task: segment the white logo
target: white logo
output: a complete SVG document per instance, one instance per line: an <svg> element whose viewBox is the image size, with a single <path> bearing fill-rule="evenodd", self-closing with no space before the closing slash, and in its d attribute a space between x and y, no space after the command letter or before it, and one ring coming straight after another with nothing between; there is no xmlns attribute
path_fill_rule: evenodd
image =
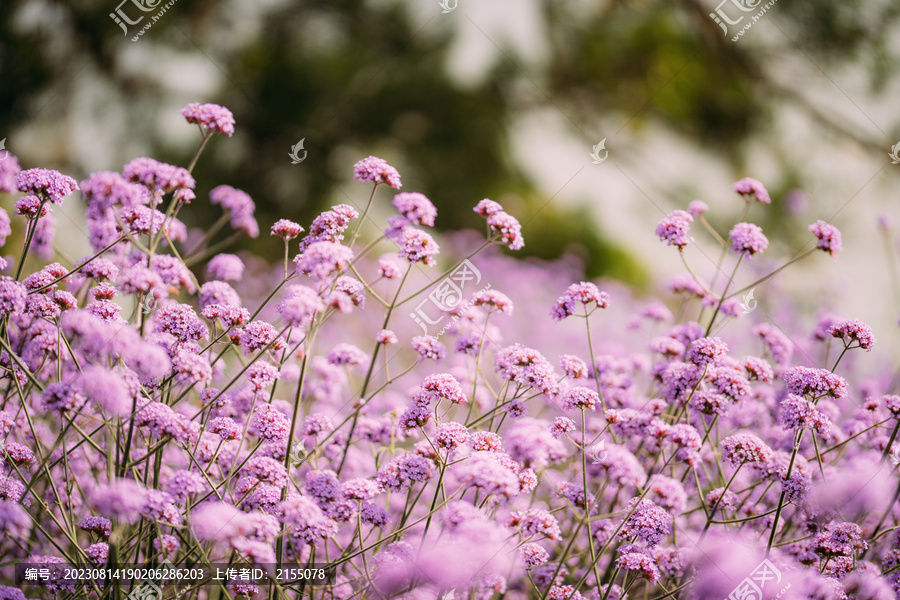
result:
<svg viewBox="0 0 900 600"><path fill-rule="evenodd" d="M782 578L780 570L772 563L768 559L764 559L750 575L742 580L732 592L727 596L726 600L740 600L754 598L762 599L764 590L770 581L775 585L779 584ZM793 585L789 582L774 598L779 598Z"/></svg>
<svg viewBox="0 0 900 600"><path fill-rule="evenodd" d="M749 292L742 297L741 306L744 314L748 314L754 310L757 306L757 302L754 298L754 294L755 288L752 288Z"/></svg>
<svg viewBox="0 0 900 600"><path fill-rule="evenodd" d="M0 142L0 162L4 161L9 157L10 153L5 148L5 144L6 138L3 138Z"/></svg>
<svg viewBox="0 0 900 600"><path fill-rule="evenodd" d="M455 600L455 588L450 590L447 594L442 595L442 600Z"/></svg>
<svg viewBox="0 0 900 600"><path fill-rule="evenodd" d="M291 153L288 154L292 160L292 164L298 164L304 160L307 155L307 151L305 151L303 145L306 138L303 138L296 144L291 148ZM303 155L301 158L298 154L299 150L303 150Z"/></svg>
<svg viewBox="0 0 900 600"><path fill-rule="evenodd" d="M900 465L900 444L896 444L892 449L890 453L892 463L896 466Z"/></svg>
<svg viewBox="0 0 900 600"><path fill-rule="evenodd" d="M594 146L590 155L593 160L593 164L599 164L605 161L608 157L609 152L605 148L606 137L599 142L599 143ZM602 150L604 153L602 157L598 153Z"/></svg>
<svg viewBox="0 0 900 600"><path fill-rule="evenodd" d="M157 300L155 296L151 295L144 296L142 303L142 312L145 314L149 314L155 309L157 304Z"/></svg>
<svg viewBox="0 0 900 600"><path fill-rule="evenodd" d="M427 335L429 325L438 325L446 316L439 313L448 312L461 307L463 298L463 290L471 280L474 285L478 285L482 278L481 272L468 260L464 260L456 269L437 285L431 293L415 307L415 312L411 312L410 316ZM437 318L431 318L424 309L424 305L429 302L437 307L438 314ZM484 288L488 289L490 284Z"/></svg>
<svg viewBox="0 0 900 600"><path fill-rule="evenodd" d="M456 9L458 5L458 0L441 0L440 5L444 14L449 13ZM452 591L451 594L451 598L444 600L452 600Z"/></svg>
<svg viewBox="0 0 900 600"><path fill-rule="evenodd" d="M141 16L137 20L132 20L123 12L122 5L130 1L128 0L122 0L116 8L115 13L110 13L110 17L122 28L125 35L128 35L128 29L127 25L135 25L142 21L145 17ZM151 12L157 8L162 0L130 0L141 12Z"/></svg>
<svg viewBox="0 0 900 600"><path fill-rule="evenodd" d="M596 444L590 447L587 454L591 458L592 464L599 464L607 459L608 453L605 448L605 441L601 441Z"/></svg>
<svg viewBox="0 0 900 600"><path fill-rule="evenodd" d="M291 462L294 466L298 466L303 463L307 455L305 450L302 444L298 443L292 449L290 454L290 458Z"/></svg>
<svg viewBox="0 0 900 600"><path fill-rule="evenodd" d="M889 155L892 159L892 164L900 164L900 156L897 155L900 154L900 142L899 142L893 146ZM0 149L2 149L2 146L0 146Z"/></svg>

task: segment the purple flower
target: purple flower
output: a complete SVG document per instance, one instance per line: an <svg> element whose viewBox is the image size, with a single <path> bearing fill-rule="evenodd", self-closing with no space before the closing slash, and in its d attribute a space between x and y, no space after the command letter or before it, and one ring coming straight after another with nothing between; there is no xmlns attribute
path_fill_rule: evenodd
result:
<svg viewBox="0 0 900 600"><path fill-rule="evenodd" d="M501 236L501 243L512 250L518 250L524 247L524 241L521 231L521 226L517 219L503 211L498 211L491 214L487 217L487 223L494 233Z"/></svg>
<svg viewBox="0 0 900 600"><path fill-rule="evenodd" d="M207 272L211 278L228 281L238 281L242 278L244 271L244 265L241 259L237 255L224 253L214 256L207 265Z"/></svg>
<svg viewBox="0 0 900 600"><path fill-rule="evenodd" d="M433 227L437 214L437 210L429 199L424 194L414 192L410 193L400 193L394 196L392 203L399 213L411 223L426 226Z"/></svg>
<svg viewBox="0 0 900 600"><path fill-rule="evenodd" d="M507 522L508 526L518 528L521 533L527 538L534 536L539 536L553 540L559 540L562 534L559 523L556 517L546 510L541 508L532 508L525 511L513 511L510 516Z"/></svg>
<svg viewBox="0 0 900 600"><path fill-rule="evenodd" d="M241 344L244 348L245 355L268 347L269 350L278 350L284 347L284 340L278 334L277 330L270 324L264 321L258 320L250 323L243 328L238 336Z"/></svg>
<svg viewBox="0 0 900 600"><path fill-rule="evenodd" d="M458 380L449 374L436 374L427 376L421 385L421 389L431 395L436 396L437 401L444 400L448 400L452 403L467 403L467 398ZM428 396L426 400L432 400Z"/></svg>
<svg viewBox="0 0 900 600"><path fill-rule="evenodd" d="M132 398L126 385L121 376L113 371L100 367L88 365L83 370L77 381L78 388L85 397L106 412L122 416L128 415L132 409Z"/></svg>
<svg viewBox="0 0 900 600"><path fill-rule="evenodd" d="M761 323L752 329L753 334L760 337L763 341L774 362L779 365L787 365L790 361L793 351L793 344L788 337L775 327L767 323Z"/></svg>
<svg viewBox="0 0 900 600"><path fill-rule="evenodd" d="M654 583L660 578L660 572L655 560L650 556L642 552L629 551L622 554L616 561L616 567L623 571L632 572L648 580L649 582Z"/></svg>
<svg viewBox="0 0 900 600"><path fill-rule="evenodd" d="M868 544L862 538L862 529L856 523L848 522L831 522L815 537L813 549L816 553L826 558L832 558L842 556L853 557L855 553L861 552L868 549Z"/></svg>
<svg viewBox="0 0 900 600"><path fill-rule="evenodd" d="M756 435L748 433L738 433L725 438L721 443L723 450L723 457L735 466L739 466L745 463L766 463L773 459L773 453L771 448Z"/></svg>
<svg viewBox="0 0 900 600"><path fill-rule="evenodd" d="M562 402L564 410L595 410L600 401L599 396L596 391L590 389L585 387L578 386L571 389L564 395Z"/></svg>
<svg viewBox="0 0 900 600"><path fill-rule="evenodd" d="M194 189L196 183L193 177L186 169L157 161L151 158L141 157L133 160L123 167L123 174L126 180L137 183L141 183L153 192L166 193L174 190L185 191ZM102 186L102 182L97 182L98 186ZM92 189L94 193L100 190Z"/></svg>
<svg viewBox="0 0 900 600"><path fill-rule="evenodd" d="M650 546L658 545L664 538L672 533L673 518L663 509L650 500L646 499L633 498L628 504L626 510L632 513L626 519L616 537L620 540L638 539Z"/></svg>
<svg viewBox="0 0 900 600"><path fill-rule="evenodd" d="M843 378L826 370L806 367L793 367L785 372L783 376L784 383L790 392L799 396L804 396L808 395L815 399L828 395L835 399L843 398L847 393L847 384Z"/></svg>
<svg viewBox="0 0 900 600"><path fill-rule="evenodd" d="M324 241L338 243L343 240L343 233L351 221L359 216L358 212L347 204L334 205L331 210L324 212L316 217L310 227L309 234L300 242L299 246L301 253L314 243Z"/></svg>
<svg viewBox="0 0 900 600"><path fill-rule="evenodd" d="M809 231L813 233L818 240L817 248L822 249L835 259L842 249L842 243L841 232L835 227L821 220L818 220L809 226Z"/></svg>
<svg viewBox="0 0 900 600"><path fill-rule="evenodd" d="M218 305L224 307L240 307L242 303L240 297L234 289L228 284L222 281L210 281L201 286L199 292L199 302L202 309L212 305Z"/></svg>
<svg viewBox="0 0 900 600"><path fill-rule="evenodd" d="M351 344L341 343L336 345L327 353L326 358L330 364L338 366L355 366L363 364L369 360L369 356L357 347Z"/></svg>
<svg viewBox="0 0 900 600"><path fill-rule="evenodd" d="M780 404L780 420L786 429L811 428L824 437L831 428L831 421L826 415L817 409L813 403L802 397L793 394L789 394Z"/></svg>
<svg viewBox="0 0 900 600"><path fill-rule="evenodd" d="M689 212L681 210L675 210L662 220L661 220L656 229L656 235L670 246L675 246L681 251L694 240L688 235L690 224L694 219Z"/></svg>
<svg viewBox="0 0 900 600"><path fill-rule="evenodd" d="M718 338L712 337L696 339L692 342L688 351L686 360L701 368L715 363L727 354L728 348L724 341Z"/></svg>
<svg viewBox="0 0 900 600"><path fill-rule="evenodd" d="M522 559L525 564L527 569L545 564L549 561L549 553L539 545L535 543L527 543L521 545L519 548L519 552Z"/></svg>
<svg viewBox="0 0 900 600"><path fill-rule="evenodd" d="M92 516L86 516L79 522L78 527L85 531L88 531L96 533L101 536L108 538L112 531L112 524L110 520L102 517Z"/></svg>
<svg viewBox="0 0 900 600"><path fill-rule="evenodd" d="M503 211L503 207L498 203L489 199L485 198L478 203L473 209L474 212L485 218L497 213Z"/></svg>
<svg viewBox="0 0 900 600"><path fill-rule="evenodd" d="M314 316L325 309L325 305L316 292L309 287L298 285L291 285L286 291L276 309L287 324L293 327L304 327L310 324Z"/></svg>
<svg viewBox="0 0 900 600"><path fill-rule="evenodd" d="M401 234L397 240L398 245L400 246L399 255L408 260L412 265L418 262L422 262L428 266L432 266L436 264L433 256L439 253L439 247L430 234L424 231L413 228L408 228Z"/></svg>
<svg viewBox="0 0 900 600"><path fill-rule="evenodd" d="M706 203L699 200L695 200L690 202L687 208L687 212L695 219L698 219L701 215L709 210L709 207Z"/></svg>
<svg viewBox="0 0 900 600"><path fill-rule="evenodd" d="M261 404L256 407L253 415L250 420L249 431L253 433L263 440L270 441L286 441L290 427L290 422L286 416L269 404Z"/></svg>
<svg viewBox="0 0 900 600"><path fill-rule="evenodd" d="M748 198L753 195L759 203L766 204L771 204L771 199L767 190L761 182L752 178L747 177L738 181L733 184L733 190L737 193Z"/></svg>
<svg viewBox="0 0 900 600"><path fill-rule="evenodd" d="M574 421L565 417L556 417L550 426L550 431L552 436L557 439L566 434L576 430L576 426Z"/></svg>
<svg viewBox="0 0 900 600"><path fill-rule="evenodd" d="M423 335L421 336L415 336L411 341L411 348L419 354L419 362L426 360L433 360L438 361L443 359L446 355L446 348L438 339L432 336Z"/></svg>
<svg viewBox="0 0 900 600"><path fill-rule="evenodd" d="M446 422L438 425L435 439L438 447L449 450L455 449L466 444L469 440L469 435L468 430L464 425L454 422Z"/></svg>
<svg viewBox="0 0 900 600"><path fill-rule="evenodd" d="M207 327L192 308L185 304L172 303L159 308L154 317L156 331L170 334L182 342L207 340L209 336L209 331Z"/></svg>
<svg viewBox="0 0 900 600"><path fill-rule="evenodd" d="M271 234L280 237L286 241L293 239L299 236L304 230L300 225L292 221L285 219L281 219L271 226Z"/></svg>
<svg viewBox="0 0 900 600"><path fill-rule="evenodd" d="M232 112L224 107L213 103L201 104L195 102L191 102L180 111L188 123L197 124L211 132L222 133L230 137L234 132L235 121Z"/></svg>
<svg viewBox="0 0 900 600"><path fill-rule="evenodd" d="M732 243L731 248L734 252L744 253L752 257L754 254L761 253L768 247L768 240L759 226L749 223L738 223L733 228L729 234Z"/></svg>
<svg viewBox="0 0 900 600"><path fill-rule="evenodd" d="M5 316L15 313L19 313L25 310L25 302L27 295L27 290L24 285L7 276L0 276L0 315Z"/></svg>
<svg viewBox="0 0 900 600"><path fill-rule="evenodd" d="M832 325L827 331L831 336L842 340L847 348L854 347L859 347L867 351L869 351L876 341L871 328L868 325L857 319L851 320L843 320ZM857 342L857 346L851 346L852 342Z"/></svg>
<svg viewBox="0 0 900 600"><path fill-rule="evenodd" d="M575 314L576 303L581 303L587 312L587 306L592 303L598 308L607 308L609 303L609 295L605 292L600 291L598 287L592 283L583 281L577 284L573 284L569 286L564 294L558 298L551 312L551 317L556 321L560 321Z"/></svg>
<svg viewBox="0 0 900 600"><path fill-rule="evenodd" d="M398 339L395 333L391 330L386 329L382 329L376 334L375 338L378 343L387 345L394 344L398 343Z"/></svg>
<svg viewBox="0 0 900 600"><path fill-rule="evenodd" d="M19 191L38 196L44 202L48 201L57 204L61 204L63 198L79 188L74 179L54 170L37 168L20 171L16 176L16 186Z"/></svg>
<svg viewBox="0 0 900 600"><path fill-rule="evenodd" d="M294 258L297 273L308 275L318 281L322 281L335 272L340 273L344 272L353 258L352 249L337 243L326 241L312 243L303 253Z"/></svg>
<svg viewBox="0 0 900 600"><path fill-rule="evenodd" d="M372 156L370 156L357 162L354 166L354 170L353 179L365 183L373 182L376 184L385 184L395 189L399 189L402 187L400 175L397 170L382 159Z"/></svg>
<svg viewBox="0 0 900 600"><path fill-rule="evenodd" d="M21 170L21 168L17 157L7 152L6 160L0 161L0 192L4 192L8 194L14 194L17 190L16 177Z"/></svg>
<svg viewBox="0 0 900 600"><path fill-rule="evenodd" d="M209 196L212 204L220 205L230 213L230 224L233 229L244 232L252 238L259 237L259 227L254 215L256 206L251 197L245 192L227 185L220 185L210 191Z"/></svg>
<svg viewBox="0 0 900 600"><path fill-rule="evenodd" d="M137 521L147 504L148 498L146 488L131 480L123 479L118 479L114 483L96 487L90 496L90 503L95 511L111 519L133 523Z"/></svg>
<svg viewBox="0 0 900 600"><path fill-rule="evenodd" d="M501 349L496 353L494 361L494 368L503 379L513 382L521 386L531 387L544 393L548 393L556 389L556 373L551 363L537 350L519 344L515 344Z"/></svg>

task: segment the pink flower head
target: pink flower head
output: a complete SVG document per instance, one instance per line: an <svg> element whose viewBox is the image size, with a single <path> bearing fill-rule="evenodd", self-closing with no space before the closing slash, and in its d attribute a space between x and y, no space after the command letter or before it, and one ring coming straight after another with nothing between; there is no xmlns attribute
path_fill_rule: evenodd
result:
<svg viewBox="0 0 900 600"><path fill-rule="evenodd" d="M487 217L487 223L495 234L499 234L501 238L500 242L512 250L518 250L524 247L524 241L521 231L521 226L517 219L503 211L497 211Z"/></svg>
<svg viewBox="0 0 900 600"><path fill-rule="evenodd" d="M443 359L446 355L446 348L438 339L432 336L423 335L414 337L411 341L411 347L419 354L419 362L429 359L437 361Z"/></svg>
<svg viewBox="0 0 900 600"><path fill-rule="evenodd" d="M42 201L49 201L55 204L61 204L63 198L79 188L74 179L57 171L48 169L35 168L19 172L16 176L16 186L19 191L28 193L40 197Z"/></svg>
<svg viewBox="0 0 900 600"><path fill-rule="evenodd" d="M863 322L857 319L843 320L833 325L828 329L828 333L835 338L840 338L844 343L846 347L859 347L867 351L871 350L872 347L876 341L871 328ZM851 346L852 342L856 342L858 346Z"/></svg>
<svg viewBox="0 0 900 600"><path fill-rule="evenodd" d="M400 193L394 196L392 203L399 213L411 223L426 226L433 227L437 214L437 210L433 204L424 194L414 192L410 193Z"/></svg>
<svg viewBox="0 0 900 600"><path fill-rule="evenodd" d="M17 157L7 152L6 160L0 161L0 192L4 192L8 194L14 194L17 190L16 177L21 170L21 168Z"/></svg>
<svg viewBox="0 0 900 600"><path fill-rule="evenodd" d="M259 227L254 215L256 206L251 197L245 192L227 185L220 185L209 192L210 203L220 205L230 213L230 226L237 231L241 231L254 238L259 236Z"/></svg>
<svg viewBox="0 0 900 600"><path fill-rule="evenodd" d="M810 396L813 400L827 395L834 399L843 398L847 393L847 383L843 378L827 370L807 367L791 367L784 373L783 378L785 385L790 392L799 396Z"/></svg>
<svg viewBox="0 0 900 600"><path fill-rule="evenodd" d="M357 366L366 363L369 359L367 354L352 344L340 343L327 352L327 359L330 364L338 366Z"/></svg>
<svg viewBox="0 0 900 600"><path fill-rule="evenodd" d="M386 184L390 187L399 190L402 186L400 174L397 170L382 159L374 156L370 156L357 162L354 166L354 170L353 179L365 183Z"/></svg>
<svg viewBox="0 0 900 600"><path fill-rule="evenodd" d="M689 212L681 210L675 210L662 220L661 220L656 229L656 234L660 239L660 241L665 241L668 245L677 247L682 252L683 248L695 240L688 235L690 224L694 219Z"/></svg>
<svg viewBox="0 0 900 600"><path fill-rule="evenodd" d="M300 285L293 285L288 288L276 309L287 324L293 327L303 327L309 325L315 315L325 310L325 304L314 290L308 287Z"/></svg>
<svg viewBox="0 0 900 600"><path fill-rule="evenodd" d="M240 281L243 275L245 267L243 262L237 255L224 253L217 255L211 259L207 266L207 273L214 279L229 281Z"/></svg>
<svg viewBox="0 0 900 600"><path fill-rule="evenodd" d="M293 239L299 236L300 233L304 231L304 228L292 221L285 219L281 219L272 225L271 230L271 234L280 237L286 241Z"/></svg>
<svg viewBox="0 0 900 600"><path fill-rule="evenodd" d="M334 242L324 241L312 243L302 254L297 255L294 260L297 272L309 276L318 281L322 281L332 274L344 272L353 258L353 253L350 248Z"/></svg>
<svg viewBox="0 0 900 600"><path fill-rule="evenodd" d="M737 193L745 197L754 196L759 203L766 204L771 204L771 199L767 190L761 182L752 178L747 177L738 181L733 184L733 190Z"/></svg>
<svg viewBox="0 0 900 600"><path fill-rule="evenodd" d="M576 314L576 303L581 303L587 311L587 306L592 303L596 304L596 308L608 308L609 296L606 292L601 292L595 284L583 281L579 283L570 285L562 296L559 297L551 311L551 317L556 321L560 321L568 317Z"/></svg>
<svg viewBox="0 0 900 600"><path fill-rule="evenodd" d="M687 355L687 360L699 367L703 367L715 363L722 357L726 355L728 348L724 341L714 336L709 338L701 338L693 341Z"/></svg>
<svg viewBox="0 0 900 600"><path fill-rule="evenodd" d="M395 333L391 330L386 329L382 329L377 333L375 338L378 343L387 345L394 344L398 343L398 339Z"/></svg>
<svg viewBox="0 0 900 600"><path fill-rule="evenodd" d="M563 398L563 408L567 410L595 410L600 401L599 396L596 391L580 386L569 389Z"/></svg>
<svg viewBox="0 0 900 600"><path fill-rule="evenodd" d="M399 237L397 242L400 246L399 255L406 259L412 264L422 261L425 265L432 266L436 264L433 256L439 253L439 247L430 234L424 231L413 228L408 228Z"/></svg>
<svg viewBox="0 0 900 600"><path fill-rule="evenodd" d="M500 312L508 315L512 315L513 309L513 304L509 297L498 291L491 289L478 291L473 297L473 306L484 306L488 312Z"/></svg>
<svg viewBox="0 0 900 600"><path fill-rule="evenodd" d="M359 213L349 205L341 204L333 207L317 216L311 225L308 235L304 237L299 246L301 253L314 243L325 241L337 243L343 241L343 233L349 225L350 221L359 217Z"/></svg>
<svg viewBox="0 0 900 600"><path fill-rule="evenodd" d="M732 243L731 248L734 252L745 253L751 257L755 254L764 252L768 245L768 240L759 226L749 223L739 223L734 226L729 235Z"/></svg>
<svg viewBox="0 0 900 600"><path fill-rule="evenodd" d="M230 137L233 135L235 122L232 112L224 107L213 103L201 104L195 102L190 103L180 111L188 123L197 124L211 132L222 133Z"/></svg>
<svg viewBox="0 0 900 600"><path fill-rule="evenodd" d="M699 200L695 200L690 202L687 208L687 212L695 219L699 218L701 215L709 210L709 207L706 203Z"/></svg>
<svg viewBox="0 0 900 600"><path fill-rule="evenodd" d="M472 210L483 217L487 218L496 213L503 211L502 205L492 200L484 198Z"/></svg>
<svg viewBox="0 0 900 600"><path fill-rule="evenodd" d="M842 249L842 243L841 232L835 227L821 220L818 220L809 226L809 231L813 233L818 240L817 248L822 249L835 259Z"/></svg>
<svg viewBox="0 0 900 600"><path fill-rule="evenodd" d="M738 433L724 439L721 444L723 449L723 457L736 467L746 462L753 463L767 463L773 459L774 454L771 448L756 435L748 433Z"/></svg>
<svg viewBox="0 0 900 600"><path fill-rule="evenodd" d="M126 164L123 168L123 174L126 180L142 184L153 192L166 193L176 190L182 191L193 190L196 184L194 178L186 169L145 157L139 157Z"/></svg>

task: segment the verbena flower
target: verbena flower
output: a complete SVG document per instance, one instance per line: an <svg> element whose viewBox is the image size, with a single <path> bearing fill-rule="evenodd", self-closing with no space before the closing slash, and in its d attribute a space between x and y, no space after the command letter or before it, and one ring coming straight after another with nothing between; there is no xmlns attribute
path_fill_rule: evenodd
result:
<svg viewBox="0 0 900 600"><path fill-rule="evenodd" d="M835 227L821 220L818 220L809 226L809 230L818 239L817 248L826 252L834 258L842 251L842 241L841 232Z"/></svg>
<svg viewBox="0 0 900 600"><path fill-rule="evenodd" d="M759 203L766 204L771 204L771 199L767 190L761 182L752 178L747 177L738 181L733 184L733 190L737 193L747 198L752 197L756 199Z"/></svg>
<svg viewBox="0 0 900 600"><path fill-rule="evenodd" d="M690 224L694 219L689 212L681 210L675 210L662 220L661 220L656 229L656 235L668 245L677 247L681 252L689 244L695 240L688 235Z"/></svg>
<svg viewBox="0 0 900 600"><path fill-rule="evenodd" d="M195 102L191 102L180 111L188 123L197 124L211 132L220 133L224 134L229 137L233 136L235 121L232 112L224 107L213 103L202 104Z"/></svg>

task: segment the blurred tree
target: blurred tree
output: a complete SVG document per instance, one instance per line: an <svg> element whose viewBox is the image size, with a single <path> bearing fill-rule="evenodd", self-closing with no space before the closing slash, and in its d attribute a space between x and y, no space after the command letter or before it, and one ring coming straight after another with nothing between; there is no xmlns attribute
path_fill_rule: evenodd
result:
<svg viewBox="0 0 900 600"><path fill-rule="evenodd" d="M873 151L882 151L880 141L866 138L819 113L797 89L780 84L768 73L772 59L763 43L733 44L708 16L714 7L698 0L587 3L539 0L550 57L525 75L515 51L505 46L480 84L457 82L445 69L454 39L452 27L416 26L405 3L356 0L279 2L263 5L228 3L262 14L262 35L246 38L221 30L222 5L212 0L179 0L171 14L154 25L152 51L167 57L163 50L212 58L223 74L221 94L196 100L218 102L234 110L243 142L236 165L235 152L215 143L197 169L200 196L219 182L245 189L257 202L261 227L286 216L306 225L330 200L349 201L342 183L358 153L370 151L398 164L404 177L404 190L424 192L439 206L439 228L482 227L470 208L484 196L502 201L525 225L526 253L549 258L568 250L585 257L589 276L609 274L640 285L644 275L628 255L607 241L575 209L548 202L513 159L508 144L515 117L528 108L515 93L524 77L537 82L555 104L593 130L610 115L621 115L629 128L655 121L740 165L747 139L771 125L773 98L801 106L826 126ZM0 76L15 84L0 86L0 131L13 131L28 120L36 99L45 93L75 94L59 81L70 74L57 66L62 56L88 57L93 67L125 99L133 100L136 117L152 96L164 94L152 81L122 67L122 32L107 16L115 9L113 0L89 0L76 5L50 1L53 23L61 24L59 40L47 43L46 28L21 25L34 2L15 0L0 15ZM773 18L797 48L825 67L857 62L867 66L874 94L897 74L889 43L896 26L900 3L882 0L820 0L814 6L794 0L779 0ZM302 168L291 167L286 151L302 137L308 154ZM163 160L185 162L183 157L161 143L153 155ZM772 184L785 190L803 184L804 173L790 172L784 182ZM194 204L195 226L216 218L216 213L202 214L206 203ZM245 241L259 252L264 242Z"/></svg>

